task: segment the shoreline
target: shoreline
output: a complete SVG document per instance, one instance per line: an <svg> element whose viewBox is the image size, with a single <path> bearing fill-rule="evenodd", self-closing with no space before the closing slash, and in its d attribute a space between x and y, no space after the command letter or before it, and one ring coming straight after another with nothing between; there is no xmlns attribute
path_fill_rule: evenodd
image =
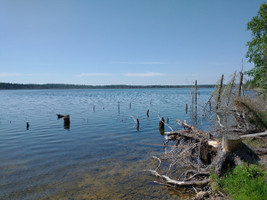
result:
<svg viewBox="0 0 267 200"><path fill-rule="evenodd" d="M172 88L191 88L194 86L192 85L86 85L66 84L28 84L8 83L1 83L0 81L0 90L30 90L59 89L145 89ZM199 88L213 88L216 86L212 84L204 84L202 85L198 85Z"/></svg>

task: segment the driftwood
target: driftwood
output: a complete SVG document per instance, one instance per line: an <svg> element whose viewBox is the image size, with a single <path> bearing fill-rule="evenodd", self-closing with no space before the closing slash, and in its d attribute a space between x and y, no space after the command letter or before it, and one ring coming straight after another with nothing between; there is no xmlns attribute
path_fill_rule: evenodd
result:
<svg viewBox="0 0 267 200"><path fill-rule="evenodd" d="M166 150L162 158L153 157L153 159L158 160L159 163L156 169L145 170L159 179L161 184L168 186L179 188L194 189L197 195L196 199L200 199L200 196L210 195L211 190L209 184L211 180L209 177L212 169L219 176L221 176L230 169L239 164L243 161L251 163L257 163L259 159L255 152L246 145L242 143L242 141L240 137L234 133L226 134L223 138L222 142L220 142L213 137L210 133L198 130L196 127L190 125L185 121L176 120L182 125L183 129L177 131L165 132L166 145L169 142L173 141L176 143L172 147L164 146L170 150ZM177 171L182 173L177 177ZM170 167L166 170L166 164ZM223 193L218 195L223 196ZM161 167L165 166L165 168Z"/></svg>
<svg viewBox="0 0 267 200"><path fill-rule="evenodd" d="M163 180L168 185L173 185L179 187L196 186L203 186L207 185L210 181L210 179L205 179L201 181L179 181L172 179L165 175L161 175L155 170L145 170L151 172L151 174Z"/></svg>
<svg viewBox="0 0 267 200"><path fill-rule="evenodd" d="M253 134L242 135L239 137L244 138L249 138L260 137L267 136L267 131L264 132Z"/></svg>

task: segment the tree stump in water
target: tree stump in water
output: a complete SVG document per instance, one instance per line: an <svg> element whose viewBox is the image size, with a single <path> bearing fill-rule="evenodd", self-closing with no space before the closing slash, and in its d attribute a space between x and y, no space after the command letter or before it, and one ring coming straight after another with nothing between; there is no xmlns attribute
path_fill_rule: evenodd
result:
<svg viewBox="0 0 267 200"><path fill-rule="evenodd" d="M69 115L66 115L66 117L65 115L63 119L64 123L64 127L65 129L69 129L70 127L70 119Z"/></svg>
<svg viewBox="0 0 267 200"><path fill-rule="evenodd" d="M163 117L162 117L159 123L159 129L164 130L164 123L165 121Z"/></svg>
<svg viewBox="0 0 267 200"><path fill-rule="evenodd" d="M233 152L237 150L237 149L241 147L241 143L242 141L239 135L237 134L231 133L233 134L225 134L225 135L222 140L222 146L223 152Z"/></svg>

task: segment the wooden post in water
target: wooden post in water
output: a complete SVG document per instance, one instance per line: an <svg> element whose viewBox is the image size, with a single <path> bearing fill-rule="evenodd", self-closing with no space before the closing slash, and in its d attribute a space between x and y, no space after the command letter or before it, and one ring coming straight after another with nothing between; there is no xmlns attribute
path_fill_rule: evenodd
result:
<svg viewBox="0 0 267 200"><path fill-rule="evenodd" d="M64 124L64 129L70 129L70 117L71 116L68 115L64 116L63 120Z"/></svg>
<svg viewBox="0 0 267 200"><path fill-rule="evenodd" d="M163 117L162 117L159 123L159 128L160 130L164 130L164 123L165 121Z"/></svg>
<svg viewBox="0 0 267 200"><path fill-rule="evenodd" d="M139 130L139 119L137 117L136 121L137 123L137 127L136 128L138 132Z"/></svg>
<svg viewBox="0 0 267 200"><path fill-rule="evenodd" d="M29 126L30 126L28 121L26 121L26 129L29 130Z"/></svg>
<svg viewBox="0 0 267 200"><path fill-rule="evenodd" d="M120 113L120 102L118 102L118 113Z"/></svg>
<svg viewBox="0 0 267 200"><path fill-rule="evenodd" d="M193 121L194 116L194 99L195 101L194 94L194 88L192 88L191 91L192 98L191 111L191 118L193 122L194 120Z"/></svg>
<svg viewBox="0 0 267 200"><path fill-rule="evenodd" d="M188 106L187 103L185 109L187 115L188 110Z"/></svg>
<svg viewBox="0 0 267 200"><path fill-rule="evenodd" d="M195 102L194 100L195 106L195 111L194 115L195 121L195 125L197 128L197 80L195 80L195 91L194 96L195 94Z"/></svg>
<svg viewBox="0 0 267 200"><path fill-rule="evenodd" d="M149 110L148 108L146 115L147 114L148 119L149 117Z"/></svg>
<svg viewBox="0 0 267 200"><path fill-rule="evenodd" d="M222 75L220 82L219 88L218 91L218 96L217 100L216 109L219 109L221 100L221 96L223 84L224 75Z"/></svg>
<svg viewBox="0 0 267 200"><path fill-rule="evenodd" d="M240 72L240 79L238 89L238 94L237 94L239 98L241 95L241 90L243 78L243 74L244 73Z"/></svg>

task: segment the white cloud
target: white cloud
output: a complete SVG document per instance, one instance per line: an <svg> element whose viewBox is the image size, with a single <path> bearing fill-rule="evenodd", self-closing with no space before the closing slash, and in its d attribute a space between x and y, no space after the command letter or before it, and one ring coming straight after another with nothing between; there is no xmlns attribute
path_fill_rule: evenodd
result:
<svg viewBox="0 0 267 200"><path fill-rule="evenodd" d="M165 76L168 74L160 73L152 72L148 72L146 73L130 73L124 74L124 76L131 77L148 77L161 76Z"/></svg>
<svg viewBox="0 0 267 200"><path fill-rule="evenodd" d="M108 73L82 73L76 76L81 77L85 77L100 76L112 76L112 74Z"/></svg>

